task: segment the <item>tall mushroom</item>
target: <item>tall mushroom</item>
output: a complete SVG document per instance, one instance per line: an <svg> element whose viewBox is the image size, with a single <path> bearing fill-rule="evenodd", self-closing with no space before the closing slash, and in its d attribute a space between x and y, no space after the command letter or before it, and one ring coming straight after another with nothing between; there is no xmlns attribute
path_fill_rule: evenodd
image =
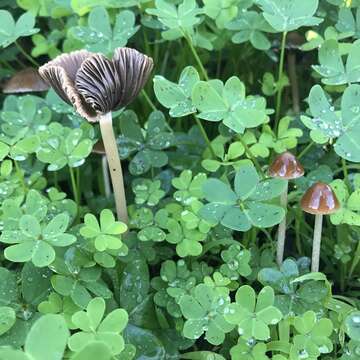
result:
<svg viewBox="0 0 360 360"><path fill-rule="evenodd" d="M308 189L301 200L301 208L306 212L315 215L315 219L313 241L312 257L311 272L319 272L320 249L321 243L322 225L323 215L331 214L337 211L340 207L339 201L330 186L321 182L317 182Z"/></svg>
<svg viewBox="0 0 360 360"><path fill-rule="evenodd" d="M118 219L126 223L128 219L122 170L116 142L112 124L112 116L111 112L124 107L134 100L144 86L150 74L153 67L152 59L134 49L126 48L117 48L111 61L100 53L92 53L85 50L81 50L59 56L53 60L40 67L39 72L43 79L48 82L65 102L73 105L78 113L90 122L99 122L102 136L110 171L115 200Z"/></svg>
<svg viewBox="0 0 360 360"><path fill-rule="evenodd" d="M304 169L300 163L292 153L288 152L284 152L275 158L275 159L269 168L269 173L270 177L286 180L286 187L284 191L281 196L280 201L282 208L283 206L286 211L287 207L288 183L289 180L298 178L304 175ZM276 258L279 266L282 264L283 259L285 242L286 230L286 215L278 227L277 250Z"/></svg>

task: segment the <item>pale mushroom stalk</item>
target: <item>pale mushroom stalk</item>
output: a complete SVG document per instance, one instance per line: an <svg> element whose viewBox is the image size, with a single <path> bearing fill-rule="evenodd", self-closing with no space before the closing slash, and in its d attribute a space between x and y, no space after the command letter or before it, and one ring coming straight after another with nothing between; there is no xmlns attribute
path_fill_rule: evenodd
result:
<svg viewBox="0 0 360 360"><path fill-rule="evenodd" d="M112 124L112 116L111 111L105 114L98 117L100 128L105 150L111 178L112 182L115 201L117 215L119 219L125 223L128 223L128 216L127 212L125 190L123 176L119 154L115 137Z"/></svg>
<svg viewBox="0 0 360 360"><path fill-rule="evenodd" d="M103 178L104 184L104 189L106 198L109 198L111 195L111 189L109 175L107 157L106 159L106 155L103 155L101 159L102 167Z"/></svg>
<svg viewBox="0 0 360 360"><path fill-rule="evenodd" d="M312 272L318 272L319 270L320 255L321 243L322 229L323 215L318 213L315 217L314 229L313 240L312 256L311 269Z"/></svg>
<svg viewBox="0 0 360 360"><path fill-rule="evenodd" d="M286 232L286 225L287 223L286 216L285 214L284 218L278 226L277 243L277 254L276 252L277 263L280 267L283 261L285 242ZM281 195L280 198L280 204L287 212L288 192L288 181L286 181L286 186L284 191Z"/></svg>

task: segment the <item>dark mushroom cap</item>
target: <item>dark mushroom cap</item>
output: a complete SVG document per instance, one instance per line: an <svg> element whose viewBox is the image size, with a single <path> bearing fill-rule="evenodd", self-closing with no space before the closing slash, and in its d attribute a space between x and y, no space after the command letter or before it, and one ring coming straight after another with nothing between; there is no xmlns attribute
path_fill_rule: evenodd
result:
<svg viewBox="0 0 360 360"><path fill-rule="evenodd" d="M97 141L93 147L92 152L93 153L97 154L104 155L106 154L104 144L102 140L98 140L100 141Z"/></svg>
<svg viewBox="0 0 360 360"><path fill-rule="evenodd" d="M97 53L92 53L85 50L75 51L71 53L61 55L39 68L40 75L51 85L61 98L66 102L73 105L79 114L90 121L97 121L98 116L123 107L129 104L139 93L144 86L150 74L153 67L153 63L152 59L141 53L133 49L127 48L117 48L111 61L101 54Z"/></svg>
<svg viewBox="0 0 360 360"><path fill-rule="evenodd" d="M317 182L308 189L304 195L301 200L301 206L303 210L308 213L316 215L319 214L330 214L336 212L340 208L340 204L335 194L330 186L324 183Z"/></svg>
<svg viewBox="0 0 360 360"><path fill-rule="evenodd" d="M270 176L275 178L279 178L287 180L302 177L304 174L304 170L301 164L293 154L289 152L284 152L275 158L274 162L270 166L268 171Z"/></svg>
<svg viewBox="0 0 360 360"><path fill-rule="evenodd" d="M45 91L49 89L48 84L44 82L44 81L41 77L36 69L29 67L31 68L26 68L15 73L4 85L2 89L3 93L17 93L38 92Z"/></svg>

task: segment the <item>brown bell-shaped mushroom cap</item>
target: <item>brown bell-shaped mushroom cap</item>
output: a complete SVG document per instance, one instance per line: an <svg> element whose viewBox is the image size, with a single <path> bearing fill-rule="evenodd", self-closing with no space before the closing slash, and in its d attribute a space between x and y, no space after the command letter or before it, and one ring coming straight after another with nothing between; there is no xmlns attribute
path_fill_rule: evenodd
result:
<svg viewBox="0 0 360 360"><path fill-rule="evenodd" d="M330 214L336 212L340 208L340 204L335 194L330 186L326 184L321 182L317 182L308 189L304 195L301 200L301 206L304 211L315 215L320 214Z"/></svg>
<svg viewBox="0 0 360 360"><path fill-rule="evenodd" d="M97 121L98 116L123 107L130 103L139 93L145 84L150 74L153 67L153 63L152 59L133 49L127 48L119 48L115 50L114 58L111 61L101 54L95 53L91 53L85 50L76 51L69 54L62 55L42 66L39 70L40 75L49 83L63 100L74 105L79 114L90 121Z"/></svg>
<svg viewBox="0 0 360 360"><path fill-rule="evenodd" d="M294 179L304 176L304 170L301 164L293 154L289 152L284 152L275 158L274 162L270 166L268 171L270 176L275 178L279 178L287 180Z"/></svg>
<svg viewBox="0 0 360 360"><path fill-rule="evenodd" d="M4 85L2 89L3 93L17 93L38 92L45 91L49 89L48 85L41 77L36 69L32 68L26 68L19 71L14 74Z"/></svg>

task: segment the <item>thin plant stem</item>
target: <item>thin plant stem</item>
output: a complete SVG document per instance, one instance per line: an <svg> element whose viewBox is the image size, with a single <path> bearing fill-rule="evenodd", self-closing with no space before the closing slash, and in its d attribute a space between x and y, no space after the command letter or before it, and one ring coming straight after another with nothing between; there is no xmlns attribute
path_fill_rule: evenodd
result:
<svg viewBox="0 0 360 360"><path fill-rule="evenodd" d="M288 182L287 180L286 182L286 187L283 193L281 194L280 199L280 204L285 210L285 214L284 218L281 222L278 227L277 246L277 252L276 257L278 266L282 266L281 265L283 261L285 242L286 234L286 220L287 204Z"/></svg>
<svg viewBox="0 0 360 360"><path fill-rule="evenodd" d="M244 245L233 239L227 238L225 239L218 239L210 241L210 242L203 246L203 250L201 256L203 256L210 250L215 247L220 246L231 245L233 244L238 245L241 247Z"/></svg>
<svg viewBox="0 0 360 360"><path fill-rule="evenodd" d="M349 179L347 166L346 161L344 158L341 158L342 169L344 177L344 179L345 183L350 190L351 186Z"/></svg>
<svg viewBox="0 0 360 360"><path fill-rule="evenodd" d="M195 48L189 35L185 33L184 34L185 38L195 59L201 71L203 77L207 82L209 79L207 73L197 52Z"/></svg>
<svg viewBox="0 0 360 360"><path fill-rule="evenodd" d="M352 165L347 165L346 168L347 172L349 170L360 170L360 165L355 165L356 164ZM344 170L342 166L341 168L338 169L333 172L333 175L337 175L338 173L343 172L344 174ZM345 177L345 174L344 175Z"/></svg>
<svg viewBox="0 0 360 360"><path fill-rule="evenodd" d="M216 155L211 143L205 130L199 118L194 114L193 115L193 116L197 125L198 126L201 133L208 147L211 154L214 159L216 158Z"/></svg>
<svg viewBox="0 0 360 360"><path fill-rule="evenodd" d="M144 97L147 102L153 111L157 110L156 109L156 107L144 89L143 90L142 88L141 93Z"/></svg>
<svg viewBox="0 0 360 360"><path fill-rule="evenodd" d="M285 30L282 35L281 49L279 66L278 73L278 84L280 83L283 75L284 61L285 53L286 37L287 33ZM281 105L282 93L282 88L281 86L278 90L277 95L276 102L275 123L275 133L277 133L278 124L280 116Z"/></svg>
<svg viewBox="0 0 360 360"><path fill-rule="evenodd" d="M24 49L19 43L20 42L15 41L15 44L18 49L26 59L30 61L34 66L38 67L40 66L39 63L36 62Z"/></svg>
<svg viewBox="0 0 360 360"><path fill-rule="evenodd" d="M298 254L303 254L302 249L300 235L301 231L300 227L301 223L301 211L299 207L295 215L295 243Z"/></svg>
<svg viewBox="0 0 360 360"><path fill-rule="evenodd" d="M74 171L72 167L68 166L70 175L71 182L74 199L76 203L77 207L77 217L79 217L79 211L80 205L78 193L77 185Z"/></svg>
<svg viewBox="0 0 360 360"><path fill-rule="evenodd" d="M298 160L302 158L313 146L315 144L312 140L300 153L297 157Z"/></svg>
<svg viewBox="0 0 360 360"><path fill-rule="evenodd" d="M315 217L314 229L313 242L312 256L311 269L312 272L318 272L319 270L320 254L321 243L322 229L323 215L321 214L316 214Z"/></svg>
<svg viewBox="0 0 360 360"><path fill-rule="evenodd" d="M353 258L350 268L348 276L348 280L349 282L351 278L353 274L353 273L357 266L360 261L360 242L358 242L356 250L354 255Z"/></svg>
<svg viewBox="0 0 360 360"><path fill-rule="evenodd" d="M57 189L58 187L58 176L57 171L54 171L53 176L54 174L54 185Z"/></svg>
<svg viewBox="0 0 360 360"><path fill-rule="evenodd" d="M246 143L242 138L243 137L239 136L237 138L243 146L245 150L246 153L253 163L258 172L263 179L265 178L265 175L259 163L254 155Z"/></svg>
<svg viewBox="0 0 360 360"><path fill-rule="evenodd" d="M25 181L24 174L19 165L17 161L15 160L14 159L14 163L17 176L25 193L27 192L27 187Z"/></svg>
<svg viewBox="0 0 360 360"><path fill-rule="evenodd" d="M292 97L293 109L294 113L297 114L300 112L300 103L299 88L297 75L296 68L296 55L295 51L291 50L293 51L289 51L287 58L288 70L291 88Z"/></svg>
<svg viewBox="0 0 360 360"><path fill-rule="evenodd" d="M125 190L123 176L119 154L115 137L112 125L112 116L111 112L107 113L107 114L99 116L100 131L101 131L103 141L110 172L114 195L117 215L118 219L127 224L128 222L128 216L126 202Z"/></svg>

